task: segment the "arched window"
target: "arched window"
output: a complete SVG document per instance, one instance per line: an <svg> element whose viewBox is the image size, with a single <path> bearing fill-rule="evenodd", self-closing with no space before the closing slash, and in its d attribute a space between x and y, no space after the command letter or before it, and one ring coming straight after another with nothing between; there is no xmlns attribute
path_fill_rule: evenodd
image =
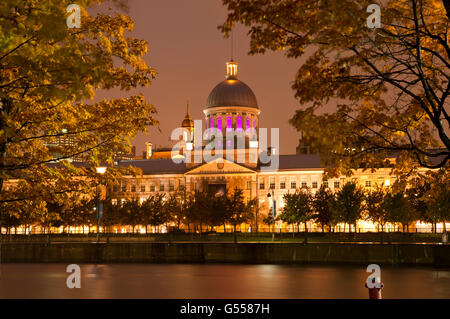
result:
<svg viewBox="0 0 450 319"><path fill-rule="evenodd" d="M227 132L230 132L232 129L232 118L233 117L229 116L227 118Z"/></svg>
<svg viewBox="0 0 450 319"><path fill-rule="evenodd" d="M214 119L212 115L210 118L210 127L211 133L213 133L214 125Z"/></svg>
<svg viewBox="0 0 450 319"><path fill-rule="evenodd" d="M251 122L250 117L247 117L246 122L246 131L249 132L250 132L251 126Z"/></svg>
<svg viewBox="0 0 450 319"><path fill-rule="evenodd" d="M217 117L217 129L218 131L222 131L222 119L221 117Z"/></svg>
<svg viewBox="0 0 450 319"><path fill-rule="evenodd" d="M237 116L236 123L236 131L242 131L242 118L241 116Z"/></svg>

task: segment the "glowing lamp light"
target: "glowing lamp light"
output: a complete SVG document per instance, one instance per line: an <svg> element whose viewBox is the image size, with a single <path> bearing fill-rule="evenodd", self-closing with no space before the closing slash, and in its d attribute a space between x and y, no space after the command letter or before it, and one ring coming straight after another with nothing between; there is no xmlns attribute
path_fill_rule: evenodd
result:
<svg viewBox="0 0 450 319"><path fill-rule="evenodd" d="M250 141L249 144L250 148L258 148L258 141Z"/></svg>
<svg viewBox="0 0 450 319"><path fill-rule="evenodd" d="M388 179L387 178L384 182L384 186L390 186L390 180Z"/></svg>
<svg viewBox="0 0 450 319"><path fill-rule="evenodd" d="M189 151L193 150L193 143L191 142L187 142L186 145L186 149Z"/></svg>
<svg viewBox="0 0 450 319"><path fill-rule="evenodd" d="M237 76L237 63L232 61L226 63L227 74L227 78L236 78Z"/></svg>
<svg viewBox="0 0 450 319"><path fill-rule="evenodd" d="M101 167L96 167L96 171L98 174L102 174L106 173L107 167L103 166L99 166Z"/></svg>

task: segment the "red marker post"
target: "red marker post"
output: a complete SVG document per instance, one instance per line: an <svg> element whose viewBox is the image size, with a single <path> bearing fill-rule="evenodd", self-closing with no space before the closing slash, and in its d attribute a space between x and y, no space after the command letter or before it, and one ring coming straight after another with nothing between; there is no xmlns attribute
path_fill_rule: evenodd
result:
<svg viewBox="0 0 450 319"><path fill-rule="evenodd" d="M376 287L370 288L366 285L368 284L366 282L365 287L368 288L369 294L369 299L382 299L381 290L383 289L384 285L383 283L380 283L379 288Z"/></svg>

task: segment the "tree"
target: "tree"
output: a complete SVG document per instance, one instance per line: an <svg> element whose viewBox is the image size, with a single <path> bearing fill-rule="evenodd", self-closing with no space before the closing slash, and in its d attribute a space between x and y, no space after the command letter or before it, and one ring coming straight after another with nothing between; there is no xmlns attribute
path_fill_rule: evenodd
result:
<svg viewBox="0 0 450 319"><path fill-rule="evenodd" d="M388 192L385 197L383 204L383 208L386 210L389 221L393 223L401 223L404 232L406 226L406 230L409 231L409 224L413 221L417 219L417 214L408 199L404 190L400 190L396 192Z"/></svg>
<svg viewBox="0 0 450 319"><path fill-rule="evenodd" d="M161 193L154 195L150 196L143 202L141 206L140 211L142 217L142 221L146 226L146 234L147 232L147 225L155 226L159 226L165 222L164 201L165 195Z"/></svg>
<svg viewBox="0 0 450 319"><path fill-rule="evenodd" d="M335 199L332 203L332 209L334 214L337 221L349 224L349 232L351 232L350 225L354 224L354 229L356 233L356 226L357 220L361 219L361 214L363 210L364 192L356 183L352 182L347 182L340 190L335 193ZM345 232L345 225L344 230Z"/></svg>
<svg viewBox="0 0 450 319"><path fill-rule="evenodd" d="M424 194L423 198L426 208L425 216L430 220L434 221L434 223L441 222L443 226L443 231L446 232L446 222L450 220L450 189L449 168L447 167L434 172L428 172L427 177L426 175L427 183L425 183L431 186L428 189Z"/></svg>
<svg viewBox="0 0 450 319"><path fill-rule="evenodd" d="M125 201L122 205L121 210L122 220L125 225L129 225L132 226L132 232L135 233L135 230L136 226L142 224L143 220L142 221L141 207L138 196Z"/></svg>
<svg viewBox="0 0 450 319"><path fill-rule="evenodd" d="M334 224L332 211L330 207L330 204L334 197L331 191L322 184L319 190L315 194L312 200L312 206L314 213L314 217L316 222L320 223L322 229L322 233L324 230L324 225L328 226L329 231L331 231L331 225Z"/></svg>
<svg viewBox="0 0 450 319"><path fill-rule="evenodd" d="M179 194L170 194L167 199L164 203L163 208L164 215L164 219L166 223L171 222L175 222L176 226L179 231L182 218L183 209Z"/></svg>
<svg viewBox="0 0 450 319"><path fill-rule="evenodd" d="M289 122L298 130L304 132L305 137L315 141L330 174L350 173L353 168L371 168L388 165L387 156L396 155L395 168L400 173L409 172L417 166L436 168L444 166L450 157L450 140L448 130L450 118L448 112L450 89L450 46L448 41L450 22L450 10L448 5L444 7L445 0L391 0L379 2L381 9L381 28L369 28L366 23L369 15L366 11L372 0L345 0L341 1L291 0L222 0L228 11L227 20L219 27L226 37L237 22L250 28L250 54L263 54L267 51L284 51L288 58L303 59L292 86L296 97L303 106ZM331 112L323 107L334 103L337 107Z"/></svg>
<svg viewBox="0 0 450 319"><path fill-rule="evenodd" d="M297 229L299 232L299 224L304 222L305 232L304 230L305 239L305 243L307 243L307 222L313 218L313 211L311 205L312 200L311 196L308 192L301 190L294 193L287 193L283 195L284 205L282 212L278 218L285 222L289 224L297 224Z"/></svg>
<svg viewBox="0 0 450 319"><path fill-rule="evenodd" d="M133 28L133 22L127 14L99 14L92 16L84 9L106 1L81 0L76 2L82 7L81 28L68 28L66 24L66 8L73 1L63 0L35 1L31 0L18 1L6 0L0 3L0 83L0 202L16 201L25 205L27 200L37 201L42 200L53 201L53 195L74 191L93 194L91 180L96 178L95 170L75 165L67 160L73 158L85 160L91 167L101 163L108 163L112 166L114 154L118 151L130 151L131 145L130 140L140 131L146 131L147 126L158 124L153 117L156 109L145 101L142 95L99 101L94 101L95 90L118 88L124 91L147 86L157 73L144 62L143 57L147 52L147 42L127 35ZM14 178L20 178L22 184L18 189L12 188L6 191L3 184ZM112 167L108 175L113 177L119 170ZM56 143L63 138L67 143ZM74 175L87 177L74 179ZM61 161L57 166L53 161Z"/></svg>
<svg viewBox="0 0 450 319"><path fill-rule="evenodd" d="M313 213L311 205L312 201L311 195L305 191L298 191L294 193L287 193L283 195L284 205L282 212L279 216L279 219L289 224L297 224L297 229L299 232L299 224L303 223L305 228L305 232L307 232L307 222L313 218Z"/></svg>
<svg viewBox="0 0 450 319"><path fill-rule="evenodd" d="M367 218L381 227L381 232L384 232L384 228L386 223L387 223L388 219L387 211L384 209L383 204L385 195L385 191L382 187L378 187L374 190L370 191L366 194L365 201L365 210L367 214Z"/></svg>
<svg viewBox="0 0 450 319"><path fill-rule="evenodd" d="M227 216L227 222L233 225L234 235L234 242L237 243L236 226L239 224L245 223L251 221L253 214L253 209L256 204L256 199L251 200L247 203L244 202L243 190L236 187L232 193L226 193L226 209L228 213Z"/></svg>

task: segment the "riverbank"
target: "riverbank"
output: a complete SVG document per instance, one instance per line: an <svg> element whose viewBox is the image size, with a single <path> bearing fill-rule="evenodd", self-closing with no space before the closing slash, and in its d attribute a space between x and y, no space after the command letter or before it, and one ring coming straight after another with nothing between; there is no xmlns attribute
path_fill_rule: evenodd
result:
<svg viewBox="0 0 450 319"><path fill-rule="evenodd" d="M56 263L60 262L69 263L227 263L250 264L362 264L366 265L372 263L388 265L405 265L438 266L450 267L450 244L415 244L407 243L385 244L353 243L311 243L307 244L291 243L239 243L187 242L159 243L145 242L81 243L64 243L3 243L1 247L1 263Z"/></svg>

